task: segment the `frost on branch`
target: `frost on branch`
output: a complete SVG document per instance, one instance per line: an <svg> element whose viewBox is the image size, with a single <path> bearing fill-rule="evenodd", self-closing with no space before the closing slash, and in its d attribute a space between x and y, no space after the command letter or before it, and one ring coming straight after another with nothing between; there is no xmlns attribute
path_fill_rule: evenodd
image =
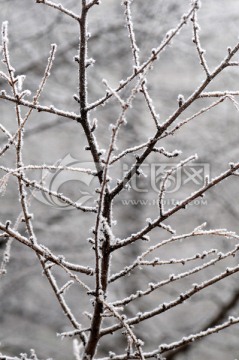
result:
<svg viewBox="0 0 239 360"><path fill-rule="evenodd" d="M0 273L5 283L14 283L10 303L14 309L15 298L23 314L38 314L34 326L44 317L47 325L53 324L63 348L55 346L51 351L65 358L73 356L76 360L111 359L117 360L163 358L185 357L184 348L194 350L196 341L208 337L209 344L220 348L221 338L215 334L239 323L238 317L232 316L239 292L234 281L239 271L238 261L239 239L236 230L237 208L233 207L236 196L239 165L234 144L228 152L226 145L230 128L230 143L237 144L237 122L232 123L233 116L238 113L238 84L230 81L237 76L239 42L219 50L225 53L217 57L214 42L209 43L200 14L201 1L191 1L187 10L182 2L151 2L126 0L115 4L118 16L112 17L113 4L96 0L73 1L68 6L48 0L35 0L36 20L44 13L49 32L36 29L34 42L28 38L11 40L8 35L8 21L3 22L1 38L0 102L3 106L0 128L0 193L1 197L0 242ZM22 55L16 56L13 48L17 42L23 52L33 44L38 62L22 65ZM49 348L41 338L38 348L42 348L42 353L1 355L2 359L35 359L46 358L44 351ZM8 290L2 293L4 318L8 310ZM55 34L48 51L42 44L48 34ZM26 20L32 16L31 9L24 9ZM20 283L26 279L31 286L26 289ZM3 330L5 338L8 327L4 320ZM199 359L215 356L208 352ZM32 319L27 330L31 333ZM9 341L15 342L15 333ZM213 333L215 342L209 342ZM63 158L71 159L65 164ZM191 67L190 58L195 60Z"/></svg>

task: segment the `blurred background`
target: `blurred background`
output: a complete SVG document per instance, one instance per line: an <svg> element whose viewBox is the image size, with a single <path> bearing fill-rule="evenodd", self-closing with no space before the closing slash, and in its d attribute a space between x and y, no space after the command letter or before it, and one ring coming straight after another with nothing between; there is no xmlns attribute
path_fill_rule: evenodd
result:
<svg viewBox="0 0 239 360"><path fill-rule="evenodd" d="M53 9L29 0L0 0L0 20L9 22L9 44L11 61L18 75L27 75L23 86L34 94L44 72L52 42L56 43L58 48L52 72L40 100L41 105L53 105L60 109L78 112L78 105L72 96L77 93L78 71L77 64L74 60L78 50L78 28L74 21ZM33 253L17 243L13 243L10 262L7 267L7 274L0 279L0 352L14 356L34 348L40 359L72 360L72 339L59 339L55 334L72 330L63 314ZM229 162L238 162L238 111L229 99L211 111L193 120L175 134L158 143L168 151L181 150L183 155L175 159L166 159L156 154L150 157L144 169L149 177L137 180L130 191L124 191L115 201L114 219L118 222L113 229L117 237L123 239L144 226L146 218L155 218L157 213L157 188L161 167L167 168L197 152L198 159L195 163L212 178L229 168ZM208 326L222 323L230 315L238 316L239 304L238 274L236 274L195 295L185 303L135 328L136 333L146 343L146 349L150 351L162 343L169 343L201 330ZM94 66L88 69L89 103L105 95L104 78L113 87L132 73L132 57L128 35L124 20L124 8L119 1L104 0L101 5L93 7L89 17L89 57L95 60ZM148 76L148 89L161 120L165 121L178 106L177 98L180 93L186 98L200 85L204 77L192 39L192 27L190 21L154 65ZM31 200L31 210L34 214L34 228L39 242L46 245L57 254L63 254L70 261L94 267L94 255L87 240L94 222L94 216L65 208L39 193ZM24 154L24 164L91 163L91 156L84 149L86 142L80 125L73 121L45 113L34 112L25 127ZM223 183L212 189L202 201L194 204L170 219L167 223L179 234L190 231L206 221L207 229L222 228L238 232L238 177L232 177ZM198 17L202 47L206 50L208 65L211 70L220 63L226 55L228 46L234 47L238 40L238 22L239 2L234 0L203 0ZM150 0L135 0L131 6L137 43L140 49L140 59L143 63L171 28L175 28L190 5L189 0ZM239 356L238 326L233 326L218 334L210 336L166 357L171 360L199 360L203 359L234 360ZM128 306L126 314L130 317L138 312L152 309L160 303L172 300L194 283L203 281L238 263L238 255L203 272L171 284ZM141 95L138 95L128 113L127 123L121 130L118 140L118 154L127 147L139 145L155 134L155 125ZM147 288L148 282L164 280L171 273L181 273L201 263L195 261L193 265L171 265L149 269L144 267L110 286L109 293L110 301L121 299L138 290ZM235 240L218 238L200 237L161 248L156 255L162 259L183 258L215 248L226 253L235 246ZM100 148L107 149L110 139L110 125L115 123L120 112L120 106L114 98L91 114L91 118L97 118L98 124L96 134ZM11 177L5 193L0 199L0 213L2 222L9 219L14 223L20 211L16 178ZM172 190L167 196L169 208L202 185L202 177L197 184L181 173L172 179ZM92 310L88 298L80 288L72 286L65 297L76 317L85 327L90 322L82 312ZM149 245L143 242L138 242L117 252L112 257L112 274L133 262ZM208 90L238 90L238 67L226 69L211 85ZM17 128L14 106L6 101L0 100L1 123L13 134ZM62 175L58 190L77 201L82 195L79 189L79 178L66 178ZM109 339L103 340L98 356L106 356L110 350L119 353L125 344L119 331ZM110 170L114 184L136 157L130 155ZM180 120L184 119L213 101L204 99L191 106ZM15 155L13 147L1 160L2 165L15 168ZM165 230L159 229L151 234L152 244L171 237ZM96 182L92 181L90 185L82 184L80 189L90 195L86 205L94 202L93 188ZM76 12L80 12L79 1L63 0L61 4ZM41 179L41 171L27 171L29 178ZM1 258L5 250L6 241L0 238L0 250ZM61 285L66 279L64 274L56 272L56 277ZM0 89L10 90L6 83L0 78ZM0 132L0 144L4 145L7 138ZM23 224L18 229L25 235ZM122 97L127 98L128 92L124 91ZM0 70L5 70L1 63Z"/></svg>

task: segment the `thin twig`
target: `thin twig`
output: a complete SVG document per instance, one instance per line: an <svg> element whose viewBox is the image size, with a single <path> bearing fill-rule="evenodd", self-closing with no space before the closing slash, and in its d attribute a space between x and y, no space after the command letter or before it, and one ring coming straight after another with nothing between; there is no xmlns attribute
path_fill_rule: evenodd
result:
<svg viewBox="0 0 239 360"><path fill-rule="evenodd" d="M148 234L151 230L160 225L160 223L179 211L186 208L186 206L199 197L200 197L207 191L222 181L235 173L239 168L239 163L231 165L230 169L221 174L217 177L213 179L207 184L206 184L200 189L189 196L177 205L171 209L170 209L163 214L163 216L160 216L150 223L136 234L124 240L118 241L116 244L112 245L111 250L113 251L136 241L137 240L142 239L142 237Z"/></svg>
<svg viewBox="0 0 239 360"><path fill-rule="evenodd" d="M193 4L188 13L183 16L183 18L176 27L177 28L173 29L168 33L167 33L165 37L157 48L153 49L152 53L149 57L138 69L134 69L134 72L125 80L120 82L120 85L113 91L118 92L121 90L140 74L145 70L148 70L154 61L157 60L159 54L169 45L172 40L179 32L184 25L185 25L192 14L196 5L194 4ZM88 111L92 110L100 105L104 104L108 99L112 97L113 93L107 93L104 97L89 105L86 109Z"/></svg>
<svg viewBox="0 0 239 360"><path fill-rule="evenodd" d="M41 3L48 6L58 10L63 13L78 21L80 21L80 17L76 15L76 14L71 11L67 9L61 4L59 3L57 4L51 1L45 0L36 0L36 3Z"/></svg>

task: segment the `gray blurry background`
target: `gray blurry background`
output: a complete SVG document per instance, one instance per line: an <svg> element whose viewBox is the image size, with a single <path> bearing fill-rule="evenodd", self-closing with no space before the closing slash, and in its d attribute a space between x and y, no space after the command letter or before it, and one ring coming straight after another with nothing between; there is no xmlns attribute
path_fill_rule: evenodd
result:
<svg viewBox="0 0 239 360"><path fill-rule="evenodd" d="M73 96L77 91L77 65L73 60L78 48L78 29L74 22L51 8L37 4L32 0L0 0L0 21L9 20L10 51L12 63L18 74L26 74L25 87L35 92L45 68L51 43L56 43L58 47L55 63L41 100L42 104L77 112L78 108ZM34 347L41 360L49 357L59 360L69 360L73 358L71 340L57 338L56 333L71 330L33 254L27 249L14 243L7 275L1 279L0 308L0 352L15 356ZM119 1L105 0L91 11L89 22L91 37L89 44L89 56L96 60L95 66L89 69L89 103L104 95L103 77L112 87L132 73L132 60L128 36L124 21L124 10ZM223 315L238 315L237 293L239 295L238 274L205 290L184 304L144 324L142 328L136 328L136 333L146 342L148 350L163 342L168 343L198 331L213 320L223 322ZM194 120L183 128L174 136L162 142L168 152L177 148L183 151L180 160L192 154L198 153L198 162L209 166L212 177L227 169L229 162L238 162L238 112L229 100L207 114ZM190 23L162 54L148 77L148 89L163 122L177 107L178 93L186 97L198 87L204 77L192 41L192 29ZM91 161L90 155L83 149L86 144L81 127L71 120L61 119L49 114L34 112L26 126L24 146L24 164L52 164L69 156L80 162ZM33 199L31 209L34 214L34 227L40 243L48 245L56 254L64 254L68 260L93 266L93 254L87 241L94 218L74 210L61 210ZM238 40L239 15L239 2L235 0L203 0L199 16L202 46L207 52L208 65L212 69L225 57L228 46L234 46ZM170 225L180 233L192 231L195 226L207 221L207 228L225 228L238 232L238 178L233 177L211 190L206 199L207 205L192 206L170 220ZM189 0L135 0L132 9L137 42L141 50L141 61L145 60L153 47L157 47L166 32L176 25L189 6ZM239 356L238 326L234 326L221 333L207 338L191 346L189 350L168 358L175 360L227 359L234 360ZM157 194L152 190L147 193L125 192L116 200L114 217L117 221L114 233L122 239L143 226L147 217L155 218L156 206L123 205L122 199L157 199ZM133 109L128 113L128 123L122 130L118 141L119 152L127 146L140 144L154 134L154 124L141 98L135 100ZM128 315L151 309L159 303L172 299L196 281L203 281L238 261L237 257L199 274L169 286L141 302L137 302L128 308ZM182 272L188 268L178 264L173 270L170 266L152 270L144 269L138 271L110 288L110 300L120 299L134 291L146 287L148 282L163 279L173 272ZM196 238L184 243L178 243L164 249L157 255L164 259L188 256L213 248L227 251L235 245L235 240ZM109 125L116 121L120 109L117 101L113 100L90 115L97 118L99 125L97 132L100 148L107 148L110 136ZM10 219L14 222L20 210L15 179L10 179L5 196L0 198L0 208L1 222ZM91 309L86 296L77 288L73 287L67 294L67 298L78 320L85 325L89 322L82 312ZM112 272L119 271L141 253L148 244L138 243L118 252L112 261ZM229 68L210 85L211 90L238 90L238 68ZM17 129L13 105L0 100L0 120L12 133ZM122 345L121 334L115 334L102 347L100 355L107 355L112 348L119 352ZM64 193L76 200L79 196L77 179L61 185ZM10 150L1 161L4 166L14 167L15 162L14 151ZM77 12L78 0L63 0L62 4ZM152 242L169 237L163 230L152 233ZM195 189L189 185L175 195L179 200ZM191 107L185 116L210 103L204 100ZM122 175L122 162L119 167L112 170L114 176ZM40 179L40 173L29 172L27 176ZM61 273L56 273L57 278L63 285L65 278ZM150 164L158 164L159 158L151 156ZM125 161L130 165L135 157L129 156ZM5 137L0 133L0 143L5 144ZM4 82L0 80L1 89L8 89ZM1 254L4 249L3 241L0 245ZM141 187L145 186L142 179Z"/></svg>

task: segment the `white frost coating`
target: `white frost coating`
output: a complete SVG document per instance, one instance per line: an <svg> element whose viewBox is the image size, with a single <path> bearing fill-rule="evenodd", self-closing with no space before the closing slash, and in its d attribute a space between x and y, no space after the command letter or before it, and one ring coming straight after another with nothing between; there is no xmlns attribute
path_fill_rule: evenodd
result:
<svg viewBox="0 0 239 360"><path fill-rule="evenodd" d="M82 31L76 59L80 81L78 88L74 88L77 112L60 110L54 105L40 106L40 96L50 75L57 45L52 45L46 68L38 89L29 102L23 98L29 94L23 87L23 76L16 76L10 60L8 48L7 24L3 25L2 40L3 64L6 68L0 75L5 86L7 82L10 87L9 95L0 88L0 98L13 106L18 123L14 134L4 125L0 124L1 135L7 140L0 152L0 156L9 150L16 151L16 164L6 167L0 166L3 176L0 181L3 195L9 179L14 176L18 183L20 205L22 213L16 223L12 222L0 223L0 239L9 239L0 272L4 274L10 258L10 242L17 241L35 253L63 311L72 326L72 331L61 333L61 337L78 337L73 343L73 352L76 360L91 359L95 356L87 354L87 345L92 335L98 344L100 352L101 343L100 338L120 330L122 334L122 354L117 356L113 350L106 359L125 360L130 357L142 360L155 356L160 360L162 352L175 349L236 323L238 318L232 317L221 326L188 336L181 336L181 340L168 344L155 345L153 352L149 353L143 350L144 344L135 334L135 324L139 330L142 322L166 312L182 304L202 290L239 272L239 266L234 266L233 259L239 253L238 235L225 229L207 229L205 224L199 225L194 217L194 229L181 234L176 217L182 215L182 225L190 227L189 212L182 210L195 199L204 196L205 192L232 175L238 175L239 163L230 163L229 168L214 179L206 178L200 189L190 194L192 188L185 186L188 196L174 203L170 210L162 202L167 197L166 182L191 161L196 160L197 155L189 156L184 160L176 162L170 159L180 155L180 150L172 149L166 141L169 135L175 135L185 124L212 109L225 100L239 111L239 105L235 97L239 95L239 91L206 91L211 81L228 66L237 67L239 63L231 59L239 51L239 44L228 49L224 60L211 72L206 61L206 52L201 45L197 13L200 3L194 0L190 11L184 14L178 24L167 33L160 44L152 43L148 57L142 64L130 7L133 1L125 0L122 4L125 8L125 24L127 28L132 62L128 78L121 80L116 88L112 88L103 80L107 88L105 96L91 104L86 104L92 89L87 87L87 68L95 62L87 56L87 47L92 47L84 15L90 14L90 7L99 4L98 0L82 1L82 13L81 18L60 4L47 0L36 0L76 20ZM37 111L52 113L70 120L77 120L85 137L82 142L91 160L95 161L95 170L67 167L63 167L59 164L25 165L23 156L25 143L21 139L29 116ZM158 111L162 94L154 92L158 97L156 103L151 95L151 86L148 75L161 53L169 47L186 23L193 28L193 47L205 79L198 88L185 98L180 94L172 108L174 112L162 123ZM56 255L55 248L47 243L43 246L39 244L35 235L29 204L29 189L42 192L45 197L55 199L89 214L92 234L90 239L86 239L81 215L75 229L66 230L66 239L76 237L80 252L84 243L90 251L92 268L70 263L67 259L68 254ZM130 231L119 216L117 228L113 227L112 216L118 216L122 192L126 187L131 191L131 180L142 174L142 169L151 155L170 164L161 179L160 189L152 211L146 207L150 203L144 202L145 207L139 217L133 210L134 222L134 232ZM86 175L94 176L97 183L94 195L95 207L89 207L76 202L57 191L53 191L42 182L29 179L26 175L43 169L54 172L78 172L82 178ZM73 284L80 285L92 309L92 313L87 313L87 327L83 330L77 320L79 313L75 314L66 301L65 293ZM95 131L97 126L97 120L92 118L91 111L115 97L119 113L109 112L105 118L110 125L109 141L99 137L106 122L101 120L99 131ZM142 134L143 142L137 132L128 134L127 130L137 124L137 100L146 106L145 122L152 133ZM176 282L177 294L151 308L150 297L155 298L157 291L169 285L174 288ZM95 277L91 281L84 283L76 272ZM200 103L214 97L218 99L202 109ZM127 169L119 173L119 168L127 155ZM52 275L59 271L64 273L64 281L60 283L59 278ZM216 250L208 245L213 236L218 245ZM124 281L128 292L116 291ZM185 119L185 111L200 109ZM227 250L223 249L220 240L227 242ZM200 276L205 280L196 284L192 276L198 280ZM207 270L213 269L213 277L209 278ZM114 321L102 323L102 319L107 317ZM129 135L128 145L121 139ZM16 231L20 223L24 231ZM104 156L101 147L107 145ZM182 282L190 285L180 288ZM145 312L136 312L142 306ZM130 313L125 310L130 303ZM127 254L122 262L121 254ZM96 87L97 75L93 80ZM158 266L165 266L162 272ZM204 243L199 251L200 242ZM180 57L180 45L177 50ZM153 245L147 244L152 239ZM183 255L184 245L187 250ZM118 284L109 285L119 280ZM179 250L171 252L174 247ZM146 276L148 268L150 277ZM182 88L181 92L189 93Z"/></svg>

